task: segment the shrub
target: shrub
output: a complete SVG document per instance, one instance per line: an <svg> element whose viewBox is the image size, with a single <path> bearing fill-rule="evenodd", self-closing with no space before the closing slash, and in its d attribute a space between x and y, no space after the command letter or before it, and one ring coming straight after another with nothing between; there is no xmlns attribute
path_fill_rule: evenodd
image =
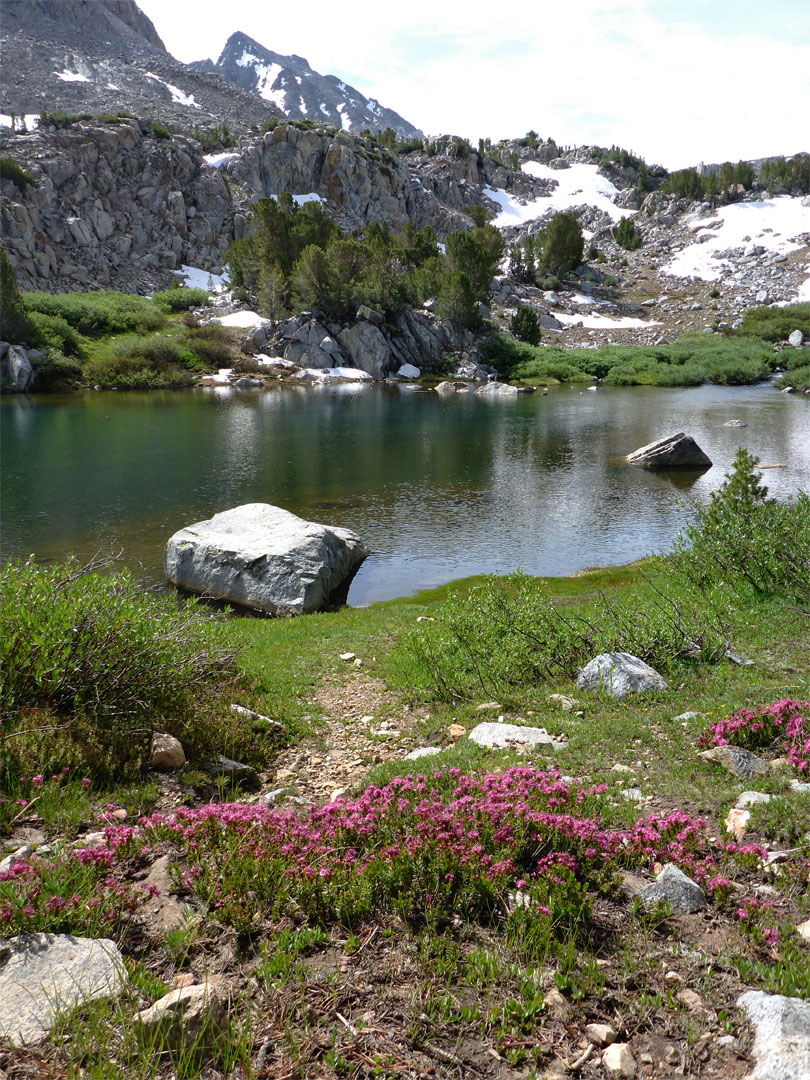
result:
<svg viewBox="0 0 810 1080"><path fill-rule="evenodd" d="M23 194L28 186L34 186L36 182L31 174L22 168L13 158L6 156L0 156L0 178L10 180Z"/></svg>
<svg viewBox="0 0 810 1080"><path fill-rule="evenodd" d="M568 273L581 263L584 251L584 242L580 226L575 216L567 211L556 213L543 232L542 251L540 258L541 269L558 277Z"/></svg>
<svg viewBox="0 0 810 1080"><path fill-rule="evenodd" d="M55 315L46 315L37 311L31 311L28 317L31 327L29 339L31 344L39 348L54 349L66 355L76 356L81 352L82 337L63 317Z"/></svg>
<svg viewBox="0 0 810 1080"><path fill-rule="evenodd" d="M58 348L48 347L45 361L39 365L36 373L38 390L45 392L55 391L64 388L64 384L76 382L82 378L82 370L78 363L68 358Z"/></svg>
<svg viewBox="0 0 810 1080"><path fill-rule="evenodd" d="M182 607L143 592L127 570L104 575L75 561L43 569L30 561L20 564L8 563L0 576L0 701L7 733L0 744L4 774L26 753L45 753L44 738L50 729L61 728L62 740L99 774L115 776L140 760L154 725L193 744L201 739L194 727L201 707L234 677L233 653L212 643L211 630L196 612L193 601ZM13 734L33 728L34 747L25 746L25 736Z"/></svg>
<svg viewBox="0 0 810 1080"><path fill-rule="evenodd" d="M45 315L61 317L81 334L91 336L130 332L147 333L158 329L166 323L165 313L155 304L145 297L113 291L53 294L42 292L31 292L24 294L23 301L28 312L38 311Z"/></svg>
<svg viewBox="0 0 810 1080"><path fill-rule="evenodd" d="M226 329L216 324L208 324L204 326L196 326L189 329L185 336L186 345L189 350L213 366L232 366L239 355L239 350L232 334Z"/></svg>
<svg viewBox="0 0 810 1080"><path fill-rule="evenodd" d="M810 303L799 303L780 307L755 307L745 313L741 326L737 332L741 335L753 335L768 341L775 342L786 340L792 331L800 329L806 338L810 338Z"/></svg>
<svg viewBox="0 0 810 1080"><path fill-rule="evenodd" d="M635 225L631 217L623 217L616 227L615 236L616 240L620 247L626 250L634 250L640 247L642 243L642 239L635 229Z"/></svg>
<svg viewBox="0 0 810 1080"><path fill-rule="evenodd" d="M60 128L66 128L72 126L77 123L92 120L92 115L88 113L74 114L70 114L61 110L55 110L51 112L44 112L40 114L39 125L40 128L51 127Z"/></svg>
<svg viewBox="0 0 810 1080"><path fill-rule="evenodd" d="M669 574L617 600L603 596L589 605L563 610L556 606L541 581L519 573L502 578L488 577L467 595L451 594L434 624L423 624L406 639L397 676L407 688L438 700L455 701L482 696L501 700L545 680L574 676L583 663L602 651L627 651L664 670L687 657L699 655L710 661L722 655L728 642L722 602L682 583Z"/></svg>
<svg viewBox="0 0 810 1080"><path fill-rule="evenodd" d="M27 341L32 330L32 326L24 305L23 299L17 284L15 273L4 248L0 244L0 333L4 339L12 343Z"/></svg>
<svg viewBox="0 0 810 1080"><path fill-rule="evenodd" d="M188 310L193 307L202 307L208 303L209 295L208 291L202 288L177 287L155 292L150 299L163 311L174 313Z"/></svg>
<svg viewBox="0 0 810 1080"><path fill-rule="evenodd" d="M107 388L130 389L160 389L177 388L190 385L192 376L179 365L187 366L187 361L193 361L188 366L195 369L192 356L178 342L159 334L146 337L128 337L113 341L102 355L89 362L84 369L85 378L91 383Z"/></svg>
<svg viewBox="0 0 810 1080"><path fill-rule="evenodd" d="M723 580L739 590L787 598L800 603L810 603L810 496L801 491L795 498L782 503L768 497L768 488L761 483L762 474L755 468L760 460L741 447L737 453L732 469L719 489L712 494L708 505L697 510L696 521L685 530L676 544L676 557L682 570L699 586Z"/></svg>
<svg viewBox="0 0 810 1080"><path fill-rule="evenodd" d="M150 126L150 130L153 137L158 140L167 140L171 138L171 133L168 128L164 123L157 121L153 121Z"/></svg>
<svg viewBox="0 0 810 1080"><path fill-rule="evenodd" d="M537 345L541 338L539 321L535 310L528 306L520 306L511 320L510 329L514 337L531 345Z"/></svg>

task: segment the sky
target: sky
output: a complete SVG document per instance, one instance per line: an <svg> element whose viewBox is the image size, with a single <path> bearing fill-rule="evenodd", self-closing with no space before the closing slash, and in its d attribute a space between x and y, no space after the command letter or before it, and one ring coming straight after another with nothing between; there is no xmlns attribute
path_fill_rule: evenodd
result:
<svg viewBox="0 0 810 1080"><path fill-rule="evenodd" d="M531 130L564 146L617 144L669 169L705 163L810 151L810 0L601 0L540 0L507 7L479 0L414 0L409 4L386 4L384 0L307 0L301 3L271 3L261 0L138 0L172 54L182 61L217 57L229 35L239 29L276 53L302 55L321 74L334 74L398 113L431 136L450 132L473 140L519 137Z"/></svg>

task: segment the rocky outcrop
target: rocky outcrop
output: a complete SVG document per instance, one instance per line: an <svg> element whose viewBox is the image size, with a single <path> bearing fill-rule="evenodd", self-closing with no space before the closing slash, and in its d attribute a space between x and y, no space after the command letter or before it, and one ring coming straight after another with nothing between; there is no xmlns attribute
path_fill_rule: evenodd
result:
<svg viewBox="0 0 810 1080"><path fill-rule="evenodd" d="M287 191L303 194L314 193L328 200L342 226L349 227L361 226L368 220L385 221L395 229L401 229L410 221L419 228L427 224L443 237L450 231L470 228L470 221L455 207L445 205L414 176L406 160L369 141L327 129L307 130L281 123L263 137L244 143L239 157L224 166L225 171L261 198ZM478 193L470 192L467 203L478 201Z"/></svg>
<svg viewBox="0 0 810 1080"><path fill-rule="evenodd" d="M427 311L407 310L394 317L393 325L384 324L380 314L361 307L355 323L344 325L325 321L315 313L306 313L278 324L262 348L304 368L325 369L352 367L366 372L376 379L388 378L406 364L428 372L450 353L465 353L474 349L475 339L471 333L437 319Z"/></svg>
<svg viewBox="0 0 810 1080"><path fill-rule="evenodd" d="M627 456L627 461L651 470L677 468L705 470L712 467L712 461L701 449L692 437L680 432L673 436L657 440L638 449Z"/></svg>
<svg viewBox="0 0 810 1080"><path fill-rule="evenodd" d="M180 530L171 537L164 552L164 566L169 582L186 590L268 614L292 615L321 610L344 597L354 574L369 552L367 546L351 531L306 521L276 506L257 503L240 506Z"/></svg>
<svg viewBox="0 0 810 1080"><path fill-rule="evenodd" d="M91 287L144 291L170 284L173 270L184 264L216 268L233 238L233 211L230 196L221 173L204 165L200 146L190 139L157 139L148 124L125 118L116 124L83 124L26 137L10 138L15 158L33 175L35 183L21 191L9 180L0 181L0 229L21 288L67 291Z"/></svg>

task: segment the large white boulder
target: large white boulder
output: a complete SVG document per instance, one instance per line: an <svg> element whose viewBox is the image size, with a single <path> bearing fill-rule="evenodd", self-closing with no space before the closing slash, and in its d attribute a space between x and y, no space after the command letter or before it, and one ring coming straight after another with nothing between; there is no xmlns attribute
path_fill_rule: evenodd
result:
<svg viewBox="0 0 810 1080"><path fill-rule="evenodd" d="M94 1000L118 995L128 983L123 957L114 942L108 939L91 939L60 934L36 933L0 941L0 1041L7 1040L15 1047L38 1042L46 1036L60 1013Z"/></svg>
<svg viewBox="0 0 810 1080"><path fill-rule="evenodd" d="M252 503L231 509L180 530L171 537L164 550L164 567L170 582L188 591L270 614L295 615L324 609L346 589L357 569L369 553L368 547L351 531L307 521L279 507L262 503Z"/></svg>

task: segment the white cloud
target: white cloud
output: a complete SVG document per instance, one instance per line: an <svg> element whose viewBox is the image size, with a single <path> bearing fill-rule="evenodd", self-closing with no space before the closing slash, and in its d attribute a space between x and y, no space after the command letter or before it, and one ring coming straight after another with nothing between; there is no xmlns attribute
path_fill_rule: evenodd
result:
<svg viewBox="0 0 810 1080"><path fill-rule="evenodd" d="M575 4L548 0L509 9L454 0L391 7L367 0L343 5L310 0L305 21L293 5L257 5L251 0L231 0L226 8L217 0L140 0L171 52L183 61L217 55L229 34L240 29L274 51L304 55L318 71L337 74L430 133L452 132L472 138L518 136L532 128L567 145L587 143L620 144L673 169L704 161L794 153L807 149L810 96L810 11L790 0L774 0L762 16L762 34L750 33L756 14L743 0L716 0L713 5L663 4L658 0L577 0Z"/></svg>

